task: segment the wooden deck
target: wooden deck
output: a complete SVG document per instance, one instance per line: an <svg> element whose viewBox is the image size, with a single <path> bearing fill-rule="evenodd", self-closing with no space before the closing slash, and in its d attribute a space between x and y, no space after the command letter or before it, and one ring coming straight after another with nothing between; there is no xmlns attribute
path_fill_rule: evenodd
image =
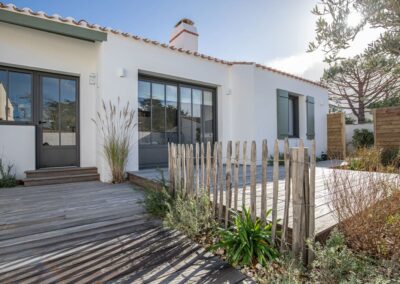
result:
<svg viewBox="0 0 400 284"><path fill-rule="evenodd" d="M318 238L319 234L323 239L331 228L337 224L337 221L331 208L329 205L331 201L331 196L328 189L327 183L332 176L332 167L338 166L343 161L337 160L319 162L316 167L315 212L315 231ZM151 180L155 181L160 179L160 171L163 171L164 177L168 179L168 169L163 169L153 170L152 169L129 173L133 176L131 179L132 181L139 180ZM285 195L284 167L280 167L279 176L278 209L278 219L283 219ZM267 210L272 207L273 186L272 179L273 174L272 167L267 167ZM261 216L261 167L258 165L256 174L257 216ZM248 166L246 181L247 190L246 191L246 207L250 208L250 172ZM242 201L243 179L242 172L240 170L239 177L238 205L241 209ZM368 173L364 172L357 172L351 171L351 175L354 180L355 187L360 177L367 177ZM289 229L292 225L292 205L290 202L289 215ZM379 174L383 175L387 174Z"/></svg>
<svg viewBox="0 0 400 284"><path fill-rule="evenodd" d="M141 190L134 190L130 184L113 185L96 182L7 189L0 189L0 283L150 283L220 283L224 282L237 283L244 281L245 277L239 272L210 254L180 234L163 228L160 221L149 216L140 203L143 196Z"/></svg>

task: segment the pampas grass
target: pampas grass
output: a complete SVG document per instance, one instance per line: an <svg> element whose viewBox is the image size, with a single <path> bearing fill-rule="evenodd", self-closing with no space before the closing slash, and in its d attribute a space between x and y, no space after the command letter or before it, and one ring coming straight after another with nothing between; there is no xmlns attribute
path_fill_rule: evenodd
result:
<svg viewBox="0 0 400 284"><path fill-rule="evenodd" d="M122 183L125 179L125 171L130 149L130 141L136 124L134 121L135 112L128 102L122 107L119 96L118 98L117 106L110 101L106 103L102 100L102 112L97 112L97 119L93 120L104 139L103 146L103 151L111 171L112 179L112 183Z"/></svg>

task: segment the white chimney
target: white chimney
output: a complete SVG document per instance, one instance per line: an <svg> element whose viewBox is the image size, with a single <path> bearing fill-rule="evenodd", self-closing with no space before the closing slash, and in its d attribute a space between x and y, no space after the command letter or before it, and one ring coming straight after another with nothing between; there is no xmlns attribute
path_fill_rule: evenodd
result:
<svg viewBox="0 0 400 284"><path fill-rule="evenodd" d="M198 52L198 35L196 27L194 26L194 22L188 19L184 18L179 21L175 26L170 36L170 42L169 40L170 45L179 48L186 50L194 51Z"/></svg>

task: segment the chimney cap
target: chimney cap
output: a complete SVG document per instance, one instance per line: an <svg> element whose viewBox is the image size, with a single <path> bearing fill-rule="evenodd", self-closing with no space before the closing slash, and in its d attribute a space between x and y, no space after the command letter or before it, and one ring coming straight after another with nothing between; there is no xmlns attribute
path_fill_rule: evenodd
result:
<svg viewBox="0 0 400 284"><path fill-rule="evenodd" d="M187 18L182 18L182 19L178 21L178 23L174 26L176 27L183 23L193 26L194 24L195 23L191 20Z"/></svg>

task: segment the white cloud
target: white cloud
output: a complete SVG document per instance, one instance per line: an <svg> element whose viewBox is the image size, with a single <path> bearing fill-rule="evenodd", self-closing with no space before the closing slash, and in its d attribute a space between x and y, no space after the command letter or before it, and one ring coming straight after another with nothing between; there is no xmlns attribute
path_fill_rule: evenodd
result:
<svg viewBox="0 0 400 284"><path fill-rule="evenodd" d="M328 65L323 62L324 55L322 51L318 50L311 53L303 52L284 57L276 58L266 63L266 65L274 68L306 78L312 80L317 81L321 78L323 71ZM348 49L345 50L339 55L345 57L350 57L360 53L366 48L369 43L378 38L382 30L366 28L365 30L359 33L355 40Z"/></svg>

